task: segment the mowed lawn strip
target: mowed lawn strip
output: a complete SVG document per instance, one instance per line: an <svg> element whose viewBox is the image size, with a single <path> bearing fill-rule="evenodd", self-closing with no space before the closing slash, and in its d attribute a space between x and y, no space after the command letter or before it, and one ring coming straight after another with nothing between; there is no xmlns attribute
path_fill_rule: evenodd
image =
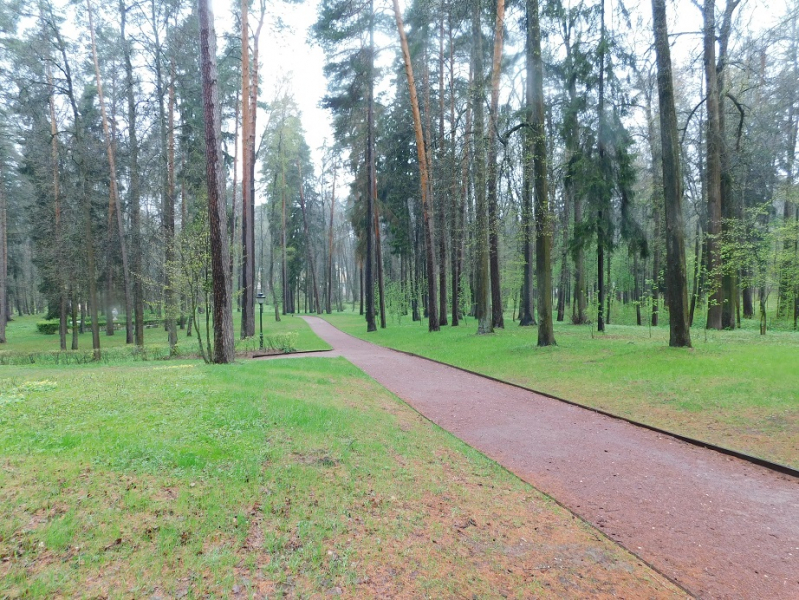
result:
<svg viewBox="0 0 799 600"><path fill-rule="evenodd" d="M379 597L677 597L680 592L631 555L492 462L426 421L343 359L313 358L288 361L250 361L220 368L189 362L135 363L111 367L3 367L0 382L0 597L264 597L340 594L350 598Z"/></svg>
<svg viewBox="0 0 799 600"><path fill-rule="evenodd" d="M44 316L16 316L7 326L7 343L0 346L0 356L4 353L42 353L59 351L59 336L42 334L37 329L37 323L43 320ZM263 331L266 341L271 337L289 334L295 336L296 351L306 351L329 350L330 346L311 332L302 319L283 315L280 322L274 321L274 309L264 306ZM145 347L156 347L168 349L168 335L162 326L149 326L144 328L144 339ZM124 329L117 329L112 336L106 336L105 327L101 326L100 333L101 349L119 349L126 346L126 337ZM182 352L198 353L198 343L196 335L187 336L187 329L178 329L178 344ZM236 339L237 351L242 352L258 350L260 333L258 316L256 312L256 332L254 337L244 340ZM79 350L83 352L91 352L92 346L91 328L87 326L85 332L79 335ZM233 313L234 328L237 332L241 313ZM203 343L207 343L204 321L201 332ZM71 349L72 335L71 329L67 337L67 347Z"/></svg>
<svg viewBox="0 0 799 600"><path fill-rule="evenodd" d="M476 322L471 318L457 328L443 327L439 333L429 334L426 327L408 319L367 335L362 317L351 313L337 313L324 317L343 331L375 343L414 353L545 392L661 428L798 468L799 460L799 333L775 332L763 337L752 331L716 332L692 331L694 350L668 348L668 329L610 325L606 334L592 334L591 327L556 323L557 347L537 348L537 328L522 328L513 323L489 336L476 336Z"/></svg>

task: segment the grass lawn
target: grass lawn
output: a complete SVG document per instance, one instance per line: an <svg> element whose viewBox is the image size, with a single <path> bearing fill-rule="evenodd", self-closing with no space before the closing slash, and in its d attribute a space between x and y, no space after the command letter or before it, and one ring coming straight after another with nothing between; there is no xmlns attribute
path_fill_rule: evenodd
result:
<svg viewBox="0 0 799 600"><path fill-rule="evenodd" d="M242 597L435 597L677 597L677 590L637 560L541 494L425 420L342 359L313 358L287 361L243 361L227 366L208 366L197 361L131 362L110 366L5 366L0 371L0 597Z"/></svg>
<svg viewBox="0 0 799 600"><path fill-rule="evenodd" d="M59 351L59 335L46 335L38 332L36 324L44 318L40 316L13 317L15 319L7 325L7 343L0 347L0 358L5 353L54 353ZM301 320L290 316L282 317L281 322L274 322L274 312L265 308L264 315L264 335L267 341L271 337L291 335L298 351L327 350L331 347L313 334ZM161 326L145 328L145 348L159 351L164 355L168 355L168 341L167 334ZM256 336L243 341L237 338L240 325L240 313L234 313L233 317L237 351L248 352L259 349L259 322L256 314ZM112 352L123 349L126 345L125 330L116 330L113 336L107 336L102 326L100 332L101 349L113 349ZM198 354L198 344L196 336L188 337L185 330L178 330L178 345L180 354ZM92 348L91 330L87 328L86 332L79 335L79 351L85 353L90 353ZM67 339L67 346L71 348L72 335L70 330ZM204 328L201 332L204 344L206 337ZM121 355L116 351L116 358Z"/></svg>
<svg viewBox="0 0 799 600"><path fill-rule="evenodd" d="M763 337L751 329L723 332L710 332L697 328L692 331L694 350L668 348L668 327L651 328L609 324L606 334L592 333L592 327L556 323L557 347L537 348L537 328L521 328L506 318L507 328L487 336L476 336L476 323L472 318L458 328L443 327L440 333L428 334L426 324L413 323L409 318L391 321L388 328L367 335L362 317L352 313L336 313L324 317L344 331L375 343L408 351L536 389L682 434L799 468L799 333L774 331Z"/></svg>

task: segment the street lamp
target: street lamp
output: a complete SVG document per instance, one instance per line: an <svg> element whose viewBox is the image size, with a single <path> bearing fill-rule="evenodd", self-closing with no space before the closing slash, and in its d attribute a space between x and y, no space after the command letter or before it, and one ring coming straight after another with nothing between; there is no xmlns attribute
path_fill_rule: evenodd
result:
<svg viewBox="0 0 799 600"><path fill-rule="evenodd" d="M265 297L263 293L259 292L256 297L256 300L260 308L260 350L264 350L263 325L263 306L265 301Z"/></svg>

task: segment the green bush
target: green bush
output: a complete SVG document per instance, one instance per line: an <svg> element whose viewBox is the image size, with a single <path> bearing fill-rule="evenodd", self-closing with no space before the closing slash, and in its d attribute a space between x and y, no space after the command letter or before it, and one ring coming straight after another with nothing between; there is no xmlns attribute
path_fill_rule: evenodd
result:
<svg viewBox="0 0 799 600"><path fill-rule="evenodd" d="M59 320L46 320L37 322L37 328L40 333L48 335L52 335L56 334L59 330L59 326L60 324Z"/></svg>
<svg viewBox="0 0 799 600"><path fill-rule="evenodd" d="M288 332L269 335L264 337L264 347L269 350L273 351L277 351L285 353L291 353L296 351L297 342L299 335L295 332Z"/></svg>

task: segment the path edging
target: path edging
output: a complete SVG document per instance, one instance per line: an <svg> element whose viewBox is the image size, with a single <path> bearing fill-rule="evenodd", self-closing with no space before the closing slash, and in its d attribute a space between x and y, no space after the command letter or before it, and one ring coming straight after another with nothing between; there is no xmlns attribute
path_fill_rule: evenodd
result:
<svg viewBox="0 0 799 600"><path fill-rule="evenodd" d="M549 493L540 489L532 482L458 436L434 421L406 400L395 393L391 392L402 403L434 427L453 437L480 454L499 468L528 485L555 504L594 531L608 542L621 548L683 592L690 598L698 598L697 594L682 583L640 555L633 549L611 536L589 520ZM351 334L342 330L322 317L314 315L307 316L315 316L340 332L356 340L372 344L384 349L394 351L411 357L423 359L433 363L448 367L496 382L509 385L530 392L541 394L556 400L561 400L553 396L549 396L528 388L485 375L409 352L379 345ZM589 407L583 407L578 404L563 400L563 402L594 411ZM610 414L606 416L617 418Z"/></svg>
<svg viewBox="0 0 799 600"><path fill-rule="evenodd" d="M566 399L519 384L481 373L462 367L411 352L385 346L381 347L440 365L445 366L489 380L529 392L615 419L626 422L634 426L642 428L671 437L697 447L708 449L794 478L799 479L799 470L783 464L770 461L738 451L670 431L574 401ZM370 343L375 343L360 338L342 330L322 317L318 317L345 334L356 339Z"/></svg>

